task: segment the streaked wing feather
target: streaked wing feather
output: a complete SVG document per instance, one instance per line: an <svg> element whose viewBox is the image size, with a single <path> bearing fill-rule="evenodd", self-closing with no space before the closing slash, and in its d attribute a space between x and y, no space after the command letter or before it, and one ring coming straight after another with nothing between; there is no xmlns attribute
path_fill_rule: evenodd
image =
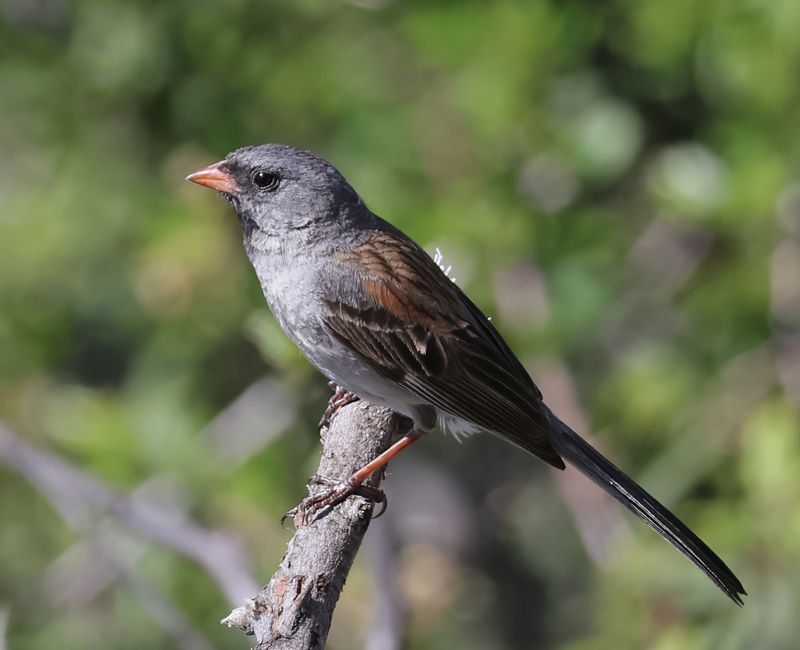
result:
<svg viewBox="0 0 800 650"><path fill-rule="evenodd" d="M353 279L357 286L331 293L325 322L332 335L359 354L378 372L395 381L425 402L451 415L467 420L528 450L554 466L563 468L563 463L547 437L547 421L542 416L541 394L524 369L486 317L417 245L398 233L377 231L366 243L341 255L338 261L353 268L354 273L344 275Z"/></svg>

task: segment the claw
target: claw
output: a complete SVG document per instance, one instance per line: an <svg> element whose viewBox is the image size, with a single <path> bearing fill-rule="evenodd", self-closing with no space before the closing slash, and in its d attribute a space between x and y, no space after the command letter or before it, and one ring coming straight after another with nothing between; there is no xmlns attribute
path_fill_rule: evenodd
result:
<svg viewBox="0 0 800 650"><path fill-rule="evenodd" d="M282 523L290 516L294 518L295 526L300 527L308 521L309 516L323 509L332 508L341 503L351 495L358 495L370 499L373 503L381 503L382 507L376 517L380 516L385 512L387 502L385 494L378 488L369 487L362 485L366 479L378 471L385 471L385 465L393 458L422 436L424 432L412 430L345 480L336 482L321 476L312 476L309 482L313 482L328 486L328 488L305 498L298 505L283 516Z"/></svg>
<svg viewBox="0 0 800 650"><path fill-rule="evenodd" d="M280 520L281 526L286 529L285 523L286 519L291 518L293 519L297 516L298 506L295 506L283 514Z"/></svg>
<svg viewBox="0 0 800 650"><path fill-rule="evenodd" d="M359 400L358 396L337 385L333 382L329 382L329 386L335 391L329 400L325 410L318 424L318 429L328 428L338 411L346 405Z"/></svg>
<svg viewBox="0 0 800 650"><path fill-rule="evenodd" d="M380 512L372 517L373 518L383 515L386 509L387 500L384 492L380 489L361 485L350 479L338 482L322 477L314 476L311 481L331 486L316 494L306 497L296 506L285 513L281 519L282 526L289 517L293 518L296 527L306 525L315 514L323 510L332 508L343 502L351 495L360 496L370 500L373 504L378 503L382 504Z"/></svg>
<svg viewBox="0 0 800 650"><path fill-rule="evenodd" d="M374 520L381 517L386 511L388 506L388 499L385 493L381 490L376 490L379 494L379 498L373 498L373 511L371 515L371 519ZM374 504L380 504L380 509L376 515L374 512Z"/></svg>

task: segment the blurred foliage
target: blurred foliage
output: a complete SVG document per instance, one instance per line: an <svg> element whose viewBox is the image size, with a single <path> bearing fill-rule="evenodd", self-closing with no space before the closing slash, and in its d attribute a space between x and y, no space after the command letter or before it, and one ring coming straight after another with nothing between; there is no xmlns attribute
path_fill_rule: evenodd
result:
<svg viewBox="0 0 800 650"><path fill-rule="evenodd" d="M797 647L800 596L800 189L797 179L799 144L800 3L789 0L556 2L508 0L491 3L398 0L173 2L0 0L0 417L18 434L124 491L159 478L170 486L157 494L206 527L239 532L260 580L269 576L288 536L278 525L279 514L299 498L317 453L314 424L327 396L325 384L288 343L266 311L227 204L183 181L185 174L243 144L276 141L309 147L335 162L373 208L427 246L440 246L458 281L490 314L524 361L559 356L570 369L589 422L619 461L699 532L735 568L751 594L744 609L733 608L695 569L641 526L613 562L601 569L590 562L554 484L540 465L485 435L461 445L436 434L409 454L434 463L463 496L471 522L460 548L437 546L435 533L404 534L396 567L407 604L409 648L728 649ZM152 617L130 580L113 580L91 598L66 600L50 590L80 536L14 468L0 465L0 620L7 612L9 648L150 648L176 647L167 629ZM245 647L247 642L215 623L229 608L220 588L191 561L157 546L145 546L135 558L135 574L170 601L194 629L220 647ZM337 613L331 648L359 647L374 615L374 569L362 555ZM265 375L272 405L260 421L239 420L255 432L234 462L206 425ZM403 487L400 462L386 485L391 498ZM84 564L71 579L90 580Z"/></svg>

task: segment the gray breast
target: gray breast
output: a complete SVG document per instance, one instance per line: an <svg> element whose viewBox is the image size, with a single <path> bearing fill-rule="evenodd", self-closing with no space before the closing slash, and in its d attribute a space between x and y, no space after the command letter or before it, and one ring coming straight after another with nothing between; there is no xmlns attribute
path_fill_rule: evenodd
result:
<svg viewBox="0 0 800 650"><path fill-rule="evenodd" d="M436 410L429 405L421 403L419 398L378 373L350 348L331 335L323 320L326 310L322 288L324 284L316 272L320 267L311 260L287 259L280 254L266 255L262 252L250 257L259 279L267 302L273 314L287 335L315 367L336 384L375 404L385 406L414 420L416 426L424 430L434 428L437 420ZM323 267L322 273L330 273L330 268Z"/></svg>

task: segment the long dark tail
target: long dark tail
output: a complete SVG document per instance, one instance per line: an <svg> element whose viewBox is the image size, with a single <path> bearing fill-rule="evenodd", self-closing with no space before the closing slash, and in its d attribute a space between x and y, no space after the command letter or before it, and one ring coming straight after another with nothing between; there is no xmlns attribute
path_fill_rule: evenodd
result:
<svg viewBox="0 0 800 650"><path fill-rule="evenodd" d="M698 537L671 512L552 413L548 412L552 427L552 444L564 458L642 520L687 557L699 568L732 600L739 605L743 605L742 595L746 595L743 585L722 560Z"/></svg>

